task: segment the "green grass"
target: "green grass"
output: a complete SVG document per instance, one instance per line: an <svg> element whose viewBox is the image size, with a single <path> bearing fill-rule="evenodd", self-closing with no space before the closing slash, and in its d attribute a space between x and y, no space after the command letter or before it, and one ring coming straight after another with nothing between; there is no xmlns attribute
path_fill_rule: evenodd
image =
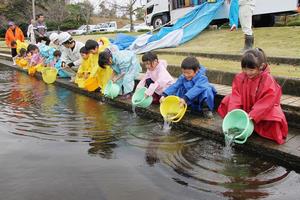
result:
<svg viewBox="0 0 300 200"><path fill-rule="evenodd" d="M215 53L241 54L241 50L244 44L244 37L241 29L232 33L228 30L220 29L222 30L206 30L197 37L187 43L175 48L163 49L169 51L198 52ZM290 57L300 57L300 27L273 27L269 28L260 28L254 29L255 42L255 46L263 49L269 56Z"/></svg>
<svg viewBox="0 0 300 200"><path fill-rule="evenodd" d="M232 61L217 59L212 59L200 57L198 57L199 60L202 65L209 69L213 69L223 71L234 72L236 73L241 71L240 62ZM272 75L277 76L287 77L300 78L300 66L282 65L271 65L271 71ZM180 65L185 56L163 55L163 54L157 56L160 57L158 58L167 60L168 64L173 65Z"/></svg>

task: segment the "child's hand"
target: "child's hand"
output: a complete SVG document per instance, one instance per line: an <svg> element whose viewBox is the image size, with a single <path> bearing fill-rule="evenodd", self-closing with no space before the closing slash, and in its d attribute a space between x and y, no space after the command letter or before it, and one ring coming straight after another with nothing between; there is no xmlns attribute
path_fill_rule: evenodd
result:
<svg viewBox="0 0 300 200"><path fill-rule="evenodd" d="M180 107L184 107L182 106L186 105L186 101L182 98L180 98L180 103L179 101Z"/></svg>
<svg viewBox="0 0 300 200"><path fill-rule="evenodd" d="M162 96L159 101L161 104L164 100L165 98L166 97Z"/></svg>

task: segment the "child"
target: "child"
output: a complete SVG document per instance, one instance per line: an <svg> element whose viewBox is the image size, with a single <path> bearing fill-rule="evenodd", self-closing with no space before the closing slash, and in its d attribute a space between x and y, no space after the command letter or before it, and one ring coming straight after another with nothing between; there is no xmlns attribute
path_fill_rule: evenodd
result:
<svg viewBox="0 0 300 200"><path fill-rule="evenodd" d="M107 47L109 44L109 40L103 38L99 40L99 43L93 40L87 40L86 44L85 45L86 49L88 50L90 54L90 59L89 57L91 68L90 76L92 77L96 77L98 82L98 84L103 94L104 90L104 89L107 83L111 78L112 74L112 69L109 67L105 65L99 67L98 61L99 59L99 53L103 52L104 49L103 48Z"/></svg>
<svg viewBox="0 0 300 200"><path fill-rule="evenodd" d="M186 104L191 107L191 111L201 112L205 118L213 118L212 111L214 107L214 99L216 92L215 88L209 83L208 79L205 75L206 69L202 66L200 66L199 61L194 57L187 57L182 61L181 68L183 74L179 77L177 81L163 92L163 96L160 100L161 103L165 96L174 95L179 96L181 104Z"/></svg>
<svg viewBox="0 0 300 200"><path fill-rule="evenodd" d="M99 58L98 63L100 67L105 68L106 65L110 65L113 70L112 81L118 84L123 90L122 95L123 93L123 98L127 99L131 97L131 92L133 91L134 87L134 80L142 70L140 65L134 52L126 50L119 51L115 51L113 55L108 49L99 54Z"/></svg>
<svg viewBox="0 0 300 200"><path fill-rule="evenodd" d="M174 83L174 80L167 70L167 62L164 60L158 60L158 58L156 54L152 52L146 52L142 57L143 64L144 64L147 69L146 73L137 86L137 88L146 87L148 88L145 93L146 96L153 96L153 102L154 104L158 104L161 96L164 90Z"/></svg>
<svg viewBox="0 0 300 200"><path fill-rule="evenodd" d="M39 49L36 45L30 44L29 43L27 50L27 51L31 57L29 66L31 67L44 62L44 61L40 54Z"/></svg>
<svg viewBox="0 0 300 200"><path fill-rule="evenodd" d="M233 81L232 88L232 93L223 99L218 109L218 113L223 117L229 112L234 109L242 109L247 112L254 123L254 130L261 136L275 141L279 144L283 144L288 132L288 127L286 119L280 105L281 92L281 88L270 74L270 70L263 51L258 49L253 49L245 52L241 62L242 72L236 75Z"/></svg>
<svg viewBox="0 0 300 200"><path fill-rule="evenodd" d="M82 62L77 72L76 79L78 78L82 78L87 79L89 77L91 70L91 66L89 60L89 52L86 47L82 47L80 50L80 53L82 58ZM76 80L75 82L77 82Z"/></svg>

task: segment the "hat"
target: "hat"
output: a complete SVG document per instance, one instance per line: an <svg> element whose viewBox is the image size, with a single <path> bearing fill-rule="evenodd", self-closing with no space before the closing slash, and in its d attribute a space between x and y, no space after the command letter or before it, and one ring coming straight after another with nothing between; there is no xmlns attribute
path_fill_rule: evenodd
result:
<svg viewBox="0 0 300 200"><path fill-rule="evenodd" d="M59 35L58 34L54 32L55 33L51 33L49 37L50 41L53 42L57 40L58 40Z"/></svg>
<svg viewBox="0 0 300 200"><path fill-rule="evenodd" d="M11 26L16 24L12 21L9 21L8 24L8 26Z"/></svg>
<svg viewBox="0 0 300 200"><path fill-rule="evenodd" d="M59 34L58 37L59 44L62 45L64 42L68 41L71 37L71 35L70 34L66 32L63 32Z"/></svg>

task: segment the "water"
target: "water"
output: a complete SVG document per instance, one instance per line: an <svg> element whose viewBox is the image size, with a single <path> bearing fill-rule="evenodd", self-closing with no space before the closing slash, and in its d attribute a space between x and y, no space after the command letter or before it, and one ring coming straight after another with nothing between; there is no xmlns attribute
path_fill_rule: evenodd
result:
<svg viewBox="0 0 300 200"><path fill-rule="evenodd" d="M225 135L228 137L225 137L225 142L224 153L224 157L228 159L232 159L231 158L233 154L233 151L232 146L234 145L234 141L236 137L236 136L240 135L244 130L245 129L240 129L235 127L233 128L228 129L228 132L225 132Z"/></svg>
<svg viewBox="0 0 300 200"><path fill-rule="evenodd" d="M74 200L89 199L121 199L125 200L156 199L298 199L300 186L300 175L295 172L257 155L251 155L244 152L233 152L230 160L223 155L223 145L189 133L172 129L166 135L161 124L150 120L132 117L132 113L112 107L94 100L51 85L47 85L31 77L0 67L0 189L1 199L10 200L70 199Z"/></svg>

